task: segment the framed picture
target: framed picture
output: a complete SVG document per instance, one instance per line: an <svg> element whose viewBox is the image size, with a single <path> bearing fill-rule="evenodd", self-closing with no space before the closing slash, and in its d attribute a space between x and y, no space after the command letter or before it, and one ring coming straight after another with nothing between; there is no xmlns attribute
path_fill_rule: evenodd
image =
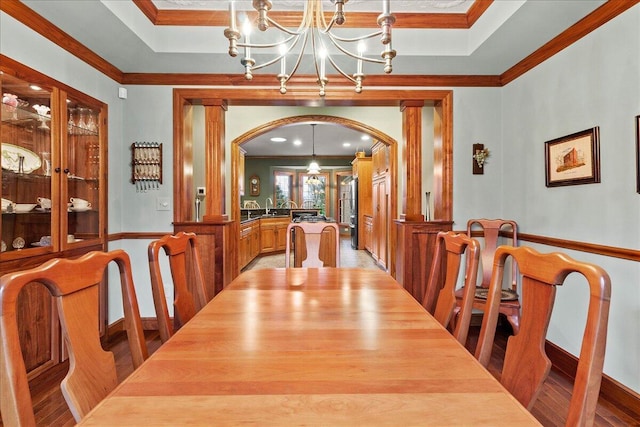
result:
<svg viewBox="0 0 640 427"><path fill-rule="evenodd" d="M545 154L546 186L551 187L595 183L600 183L599 126L545 142Z"/></svg>
<svg viewBox="0 0 640 427"><path fill-rule="evenodd" d="M637 193L640 193L640 115L635 117L636 125L636 165L637 185Z"/></svg>

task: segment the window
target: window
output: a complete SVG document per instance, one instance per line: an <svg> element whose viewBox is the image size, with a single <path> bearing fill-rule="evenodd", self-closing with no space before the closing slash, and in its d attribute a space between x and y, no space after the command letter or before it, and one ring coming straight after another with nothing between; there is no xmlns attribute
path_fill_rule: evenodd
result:
<svg viewBox="0 0 640 427"><path fill-rule="evenodd" d="M274 193L275 195L274 206L290 207L289 202L295 202L293 198L293 172L274 171L274 180L275 186Z"/></svg>
<svg viewBox="0 0 640 427"><path fill-rule="evenodd" d="M301 208L305 208L318 209L320 215L326 215L326 213L328 202L328 192L327 194L329 176L325 173L311 175L302 173L304 174L299 174Z"/></svg>

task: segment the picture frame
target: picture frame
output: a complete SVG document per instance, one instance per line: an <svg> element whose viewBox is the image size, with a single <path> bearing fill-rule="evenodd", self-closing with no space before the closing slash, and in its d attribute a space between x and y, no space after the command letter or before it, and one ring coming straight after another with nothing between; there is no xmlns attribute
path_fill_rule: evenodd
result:
<svg viewBox="0 0 640 427"><path fill-rule="evenodd" d="M637 193L640 193L640 115L635 116L636 139L636 166L637 186Z"/></svg>
<svg viewBox="0 0 640 427"><path fill-rule="evenodd" d="M545 167L546 187L552 187L596 183L600 183L600 159L599 136L599 127L588 129L545 142Z"/></svg>

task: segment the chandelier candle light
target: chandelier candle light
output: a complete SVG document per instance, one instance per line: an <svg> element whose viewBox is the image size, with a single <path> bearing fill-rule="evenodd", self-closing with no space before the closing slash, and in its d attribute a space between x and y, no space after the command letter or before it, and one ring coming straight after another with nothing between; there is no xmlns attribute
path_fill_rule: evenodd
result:
<svg viewBox="0 0 640 427"><path fill-rule="evenodd" d="M236 10L234 0L230 0L229 7L230 26L223 33L229 41L229 55L235 58L238 54L238 47L244 48L244 56L240 61L245 70L245 78L250 81L253 77L253 71L280 62L280 73L276 76L280 83L280 92L284 95L287 91L286 84L296 72L300 64L307 45L310 39L320 97L325 95L325 87L329 81L326 74L326 61L329 61L335 70L354 84L356 93L362 92L362 83L365 76L363 72L363 61L384 65L384 72L389 75L392 71L392 60L396 55L396 51L391 48L391 30L396 18L390 12L390 0L382 0L382 12L378 17L377 22L380 27L378 31L353 38L340 37L333 32L334 25L341 26L345 21L344 6L350 0L330 0L335 6L334 15L327 24L321 0L306 0L302 19L296 31L286 28L268 16L268 12L272 7L272 0L253 0L253 7L259 13L255 24L262 33L272 26L284 34L285 40L268 43L254 44L250 40L252 26L248 19L243 22L241 35L236 24ZM332 58L327 48L331 46L356 61L356 72L351 76L343 71ZM364 40L379 36L384 49L381 54L382 60L365 56ZM251 48L260 50L278 48L277 56L256 66L256 60L251 57ZM288 75L286 57L293 50L300 41L302 41L295 63ZM357 52L352 52L344 46L354 44L357 48Z"/></svg>

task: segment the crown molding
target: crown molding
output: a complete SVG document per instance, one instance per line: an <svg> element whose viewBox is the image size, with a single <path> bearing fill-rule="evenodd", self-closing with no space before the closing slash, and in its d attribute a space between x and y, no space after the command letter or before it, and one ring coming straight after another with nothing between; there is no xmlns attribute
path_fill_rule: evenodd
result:
<svg viewBox="0 0 640 427"><path fill-rule="evenodd" d="M467 13L394 13L396 20L394 27L408 29L414 28L447 29L469 29L494 1L492 0L475 0ZM188 10L158 9L151 0L131 0L155 26L219 26L224 27L228 25L229 20L228 11L212 10ZM350 12L348 18L342 27L348 28L376 28L379 13L371 12ZM269 11L270 17L287 27L298 27L303 12ZM327 20L331 19L332 13L326 12ZM257 12L251 12L253 16L257 16Z"/></svg>
<svg viewBox="0 0 640 427"><path fill-rule="evenodd" d="M506 85L577 41L588 34L624 12L638 3L640 0L609 0L601 6L548 42L518 63L513 66L502 74L500 78L501 85Z"/></svg>
<svg viewBox="0 0 640 427"><path fill-rule="evenodd" d="M50 22L18 0L2 0L0 3L0 10L6 13L26 26L88 64L112 79L118 82L123 81L123 72L86 47L68 34Z"/></svg>

